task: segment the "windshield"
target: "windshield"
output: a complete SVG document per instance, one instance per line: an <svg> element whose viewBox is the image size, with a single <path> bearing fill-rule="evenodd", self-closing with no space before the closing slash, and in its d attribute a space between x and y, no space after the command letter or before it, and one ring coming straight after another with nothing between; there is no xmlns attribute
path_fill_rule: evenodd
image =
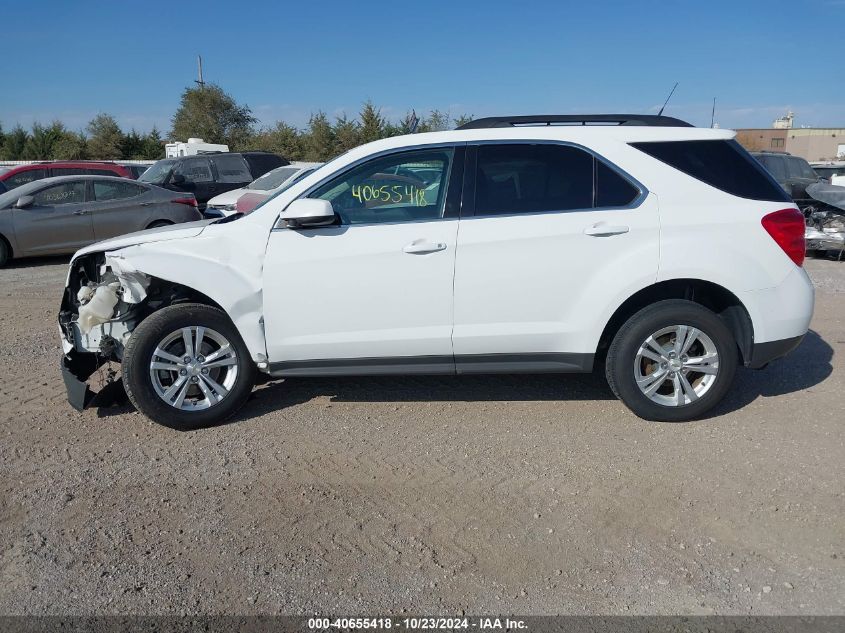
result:
<svg viewBox="0 0 845 633"><path fill-rule="evenodd" d="M165 182L173 166L176 161L172 159L166 159L157 162L151 166L138 178L139 181L146 182L153 184L161 184Z"/></svg>
<svg viewBox="0 0 845 633"><path fill-rule="evenodd" d="M286 167L282 167L271 171L250 183L246 188L252 190L261 190L266 191L274 189L280 186L298 170L298 168Z"/></svg>

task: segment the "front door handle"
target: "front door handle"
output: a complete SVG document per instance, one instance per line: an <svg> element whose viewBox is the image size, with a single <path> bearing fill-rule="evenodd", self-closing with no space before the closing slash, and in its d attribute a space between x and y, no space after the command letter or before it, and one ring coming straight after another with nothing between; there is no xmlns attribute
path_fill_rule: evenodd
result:
<svg viewBox="0 0 845 633"><path fill-rule="evenodd" d="M588 228L584 232L585 235L596 237L603 237L623 234L629 232L629 227L624 225L607 225L602 223L598 223Z"/></svg>
<svg viewBox="0 0 845 633"><path fill-rule="evenodd" d="M448 246L444 243L436 243L423 240L415 240L415 241L407 245L403 248L403 252L410 254L425 254L445 250Z"/></svg>

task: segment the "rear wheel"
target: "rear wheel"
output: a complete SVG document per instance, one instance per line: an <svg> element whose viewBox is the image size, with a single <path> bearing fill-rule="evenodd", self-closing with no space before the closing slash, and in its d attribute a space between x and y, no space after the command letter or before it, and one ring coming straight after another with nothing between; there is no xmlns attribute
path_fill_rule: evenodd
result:
<svg viewBox="0 0 845 633"><path fill-rule="evenodd" d="M607 381L614 392L638 417L658 421L682 421L700 417L720 401L730 387L737 364L737 346L729 329L717 315L701 305L682 300L665 300L644 308L629 319L615 336L608 353L606 367Z"/></svg>
<svg viewBox="0 0 845 633"><path fill-rule="evenodd" d="M4 266L8 262L10 258L10 249L4 238L0 237L0 267Z"/></svg>
<svg viewBox="0 0 845 633"><path fill-rule="evenodd" d="M255 366L238 332L225 313L216 308L200 304L182 304L164 308L148 317L135 329L126 346L123 361L124 381L129 398L139 411L160 424L184 430L217 424L234 414L248 398L255 381Z"/></svg>

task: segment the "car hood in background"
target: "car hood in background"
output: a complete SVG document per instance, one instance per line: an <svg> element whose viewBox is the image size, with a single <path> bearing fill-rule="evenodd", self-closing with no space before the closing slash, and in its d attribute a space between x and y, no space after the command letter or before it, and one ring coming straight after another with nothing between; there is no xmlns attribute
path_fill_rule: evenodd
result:
<svg viewBox="0 0 845 633"><path fill-rule="evenodd" d="M815 183L810 185L806 188L806 192L812 198L845 211L845 187L823 183Z"/></svg>
<svg viewBox="0 0 845 633"><path fill-rule="evenodd" d="M214 197L208 201L207 206L218 207L226 205L234 205L240 196L244 194L247 190L246 188L239 188L225 192Z"/></svg>
<svg viewBox="0 0 845 633"><path fill-rule="evenodd" d="M213 220L202 220L193 222L165 226L132 233L98 242L81 249L74 255L74 259L86 253L111 251L140 244L193 237L199 235Z"/></svg>

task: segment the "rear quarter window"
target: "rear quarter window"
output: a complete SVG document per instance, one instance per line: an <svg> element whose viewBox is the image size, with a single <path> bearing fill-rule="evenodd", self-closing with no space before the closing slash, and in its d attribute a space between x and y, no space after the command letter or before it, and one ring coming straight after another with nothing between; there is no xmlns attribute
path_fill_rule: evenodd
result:
<svg viewBox="0 0 845 633"><path fill-rule="evenodd" d="M734 140L696 140L694 141L668 141L631 143L633 147L674 168L700 181L732 195L748 199L765 201L786 202L792 201L783 189L761 165Z"/></svg>

